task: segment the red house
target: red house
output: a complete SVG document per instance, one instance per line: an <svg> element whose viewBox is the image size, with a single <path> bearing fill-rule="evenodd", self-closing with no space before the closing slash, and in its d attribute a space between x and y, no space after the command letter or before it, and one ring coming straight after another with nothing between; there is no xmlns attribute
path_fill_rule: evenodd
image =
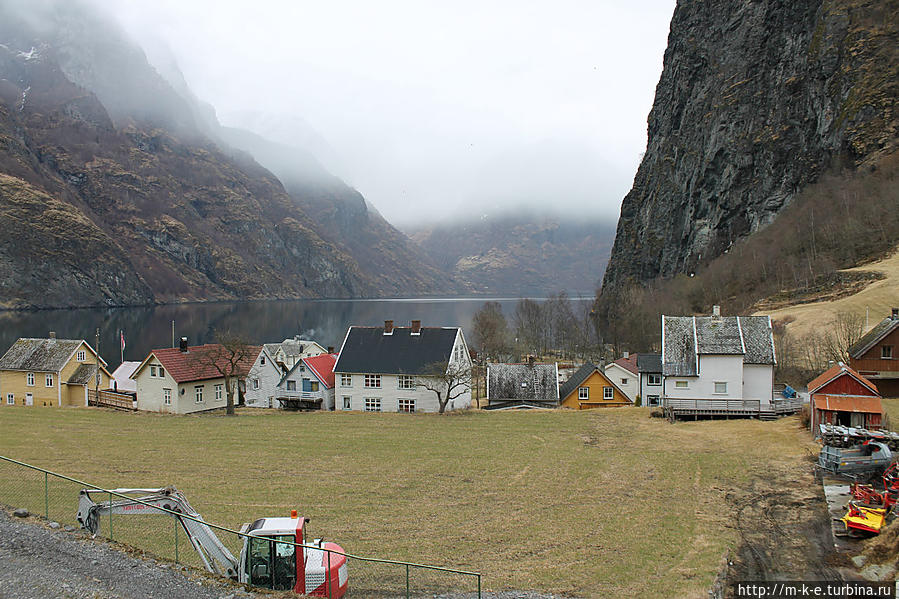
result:
<svg viewBox="0 0 899 599"><path fill-rule="evenodd" d="M811 421L811 431L817 434L818 424L830 424L870 429L881 428L883 411L880 394L874 384L856 371L842 363L838 363L811 381L808 386L812 406Z"/></svg>
<svg viewBox="0 0 899 599"><path fill-rule="evenodd" d="M866 377L876 382L880 392L885 397L899 397L899 308L893 308L891 316L886 318L876 325L849 349L850 361L850 366Z"/></svg>

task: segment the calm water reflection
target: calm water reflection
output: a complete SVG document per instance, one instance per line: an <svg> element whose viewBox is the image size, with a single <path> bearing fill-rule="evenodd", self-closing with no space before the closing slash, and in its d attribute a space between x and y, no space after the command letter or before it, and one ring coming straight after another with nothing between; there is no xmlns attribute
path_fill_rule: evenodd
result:
<svg viewBox="0 0 899 599"><path fill-rule="evenodd" d="M172 321L175 321L175 337L187 336L192 344L212 342L215 330L230 330L243 335L253 343L276 342L295 335L306 335L325 346L339 347L349 325L383 325L384 319L393 319L397 325L407 324L413 319L421 320L423 326L462 326L470 339L471 319L487 298L449 298L445 299L327 300L241 302L105 309L90 309L29 312L0 312L0 356L18 337L46 337L49 331L55 331L59 338L82 338L94 345L96 328L100 329L100 353L113 368L120 363L118 331L123 329L126 339L125 360L142 360L151 349L172 346ZM517 299L500 299L503 310L510 322Z"/></svg>

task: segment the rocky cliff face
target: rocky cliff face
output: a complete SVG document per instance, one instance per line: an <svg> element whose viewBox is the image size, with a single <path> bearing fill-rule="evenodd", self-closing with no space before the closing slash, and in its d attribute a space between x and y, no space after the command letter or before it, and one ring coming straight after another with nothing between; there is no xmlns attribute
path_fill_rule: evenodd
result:
<svg viewBox="0 0 899 599"><path fill-rule="evenodd" d="M897 147L897 100L899 96L898 23L899 3L894 0L680 0L674 12L663 69L648 122L648 146L631 190L623 201L615 242L603 284L603 296L632 283L689 272L724 251L735 241L768 225L799 191L829 169L871 167Z"/></svg>

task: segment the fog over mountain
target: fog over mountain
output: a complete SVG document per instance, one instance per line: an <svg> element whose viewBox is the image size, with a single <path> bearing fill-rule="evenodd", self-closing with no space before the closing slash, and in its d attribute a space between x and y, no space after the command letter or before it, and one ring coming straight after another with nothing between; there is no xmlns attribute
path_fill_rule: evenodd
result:
<svg viewBox="0 0 899 599"><path fill-rule="evenodd" d="M527 207L607 220L617 219L620 202L630 185L646 141L646 119L660 71L674 0L653 0L624 4L611 1L426 3L407 1L322 3L261 0L248 15L245 4L190 0L92 0L136 38L157 70L170 82L180 74L200 101L213 105L222 125L247 129L279 143L308 151L328 170L360 191L390 222L400 225Z"/></svg>

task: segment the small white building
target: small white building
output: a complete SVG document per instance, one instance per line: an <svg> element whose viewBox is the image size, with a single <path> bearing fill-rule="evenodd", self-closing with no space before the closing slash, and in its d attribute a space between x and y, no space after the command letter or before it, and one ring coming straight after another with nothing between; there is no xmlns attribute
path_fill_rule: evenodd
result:
<svg viewBox="0 0 899 599"><path fill-rule="evenodd" d="M335 379L333 370L338 355L325 353L317 356L303 358L292 368L282 376L277 386L275 398L278 407L286 409L325 410L334 410L334 385Z"/></svg>
<svg viewBox="0 0 899 599"><path fill-rule="evenodd" d="M663 380L661 360L661 355L654 353L642 353L637 355L637 364L639 375L639 394L641 398L641 404L644 406L654 407L662 405L662 384Z"/></svg>
<svg viewBox="0 0 899 599"><path fill-rule="evenodd" d="M721 317L716 305L715 314L705 317L682 317L662 316L662 331L663 405L677 414L704 415L755 415L773 411L773 372L776 361L772 327L769 316Z"/></svg>
<svg viewBox="0 0 899 599"><path fill-rule="evenodd" d="M471 360L461 327L422 327L419 321L412 321L411 327L393 327L393 321L385 321L385 327L350 327L342 345L334 368L337 409L367 411L413 412L436 412L440 409L437 394L419 384L424 379L437 380L429 374L436 365L444 365L448 369L468 370L469 376L465 390L445 405L447 410L468 408L471 404L471 391L470 378Z"/></svg>
<svg viewBox="0 0 899 599"><path fill-rule="evenodd" d="M278 392L278 385L284 373L264 345L260 350L247 376L244 394L244 399L246 407L258 407L265 408L278 407L275 398Z"/></svg>
<svg viewBox="0 0 899 599"><path fill-rule="evenodd" d="M606 365L604 371L607 378L617 386L632 403L634 403L639 392L639 375L637 363L637 354L622 357Z"/></svg>
<svg viewBox="0 0 899 599"><path fill-rule="evenodd" d="M136 393L136 383L131 376L142 362L134 361L123 361L112 373L111 389L120 393Z"/></svg>

